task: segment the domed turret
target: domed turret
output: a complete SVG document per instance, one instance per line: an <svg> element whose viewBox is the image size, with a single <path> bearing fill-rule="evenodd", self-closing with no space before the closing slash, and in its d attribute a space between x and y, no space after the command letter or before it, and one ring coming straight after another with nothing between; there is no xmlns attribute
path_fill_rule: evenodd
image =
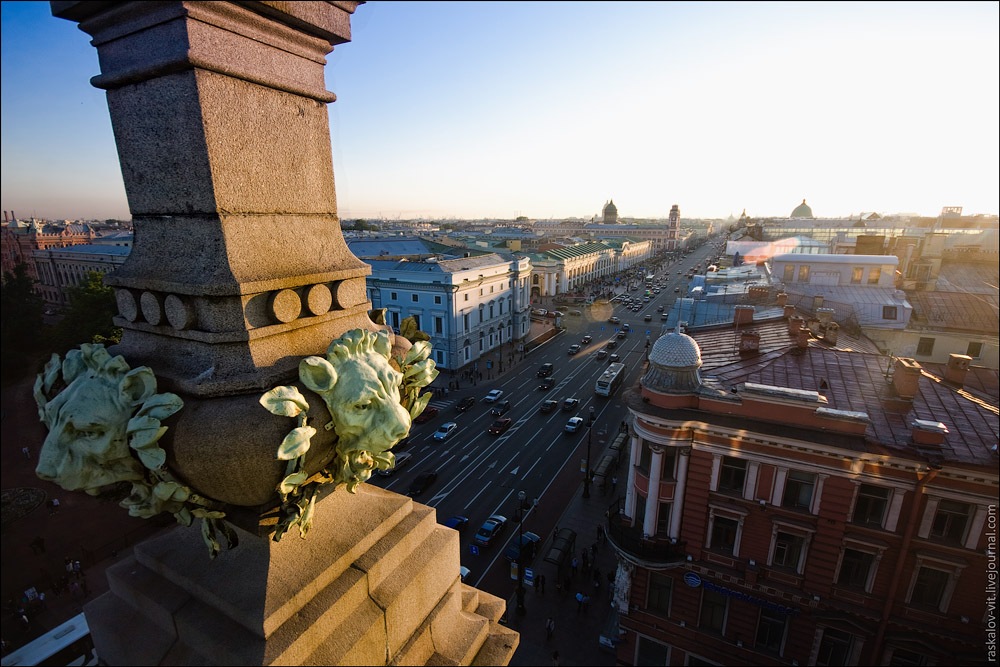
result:
<svg viewBox="0 0 1000 667"><path fill-rule="evenodd" d="M603 210L603 222L606 224L616 224L618 220L618 210L612 200L609 200Z"/></svg>
<svg viewBox="0 0 1000 667"><path fill-rule="evenodd" d="M801 204L793 210L790 216L792 218L814 218L813 213L810 207L806 204L806 200L804 198Z"/></svg>
<svg viewBox="0 0 1000 667"><path fill-rule="evenodd" d="M643 386L653 391L688 393L697 391L701 384L699 369L702 364L700 349L694 339L685 334L671 332L659 338L653 345L649 355L649 369L642 380Z"/></svg>

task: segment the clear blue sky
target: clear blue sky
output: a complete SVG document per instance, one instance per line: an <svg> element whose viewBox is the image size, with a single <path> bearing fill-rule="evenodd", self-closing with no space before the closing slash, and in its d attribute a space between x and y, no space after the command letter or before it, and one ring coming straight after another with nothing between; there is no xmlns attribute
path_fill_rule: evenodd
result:
<svg viewBox="0 0 1000 667"><path fill-rule="evenodd" d="M845 216L862 212L938 214L942 206L963 206L966 213L1000 213L1000 123L998 2L787 3L374 2L360 6L352 19L353 42L338 47L328 58L327 85L339 98L329 109L338 204L341 217L592 217L612 197L623 217L665 217L674 203L685 217L763 216L786 216L805 197L817 216ZM99 72L96 51L74 23L53 18L47 2L2 2L2 208L25 218L129 218L105 98L88 80Z"/></svg>

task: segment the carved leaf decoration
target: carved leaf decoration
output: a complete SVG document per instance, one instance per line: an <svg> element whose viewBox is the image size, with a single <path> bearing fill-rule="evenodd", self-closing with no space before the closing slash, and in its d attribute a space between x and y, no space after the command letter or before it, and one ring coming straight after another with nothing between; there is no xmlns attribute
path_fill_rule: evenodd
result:
<svg viewBox="0 0 1000 667"><path fill-rule="evenodd" d="M260 404L272 414L294 418L310 409L308 403L295 386L279 386L265 393L260 400Z"/></svg>
<svg viewBox="0 0 1000 667"><path fill-rule="evenodd" d="M153 489L153 496L162 501L170 501L170 500L182 502L186 501L190 496L190 489L175 482L167 481L160 481Z"/></svg>
<svg viewBox="0 0 1000 667"><path fill-rule="evenodd" d="M163 420L177 412L183 407L183 400L178 396L172 393L164 393L160 394L155 394L145 401L140 410L138 411L137 416L147 416L159 420Z"/></svg>
<svg viewBox="0 0 1000 667"><path fill-rule="evenodd" d="M316 499L316 493L319 489L315 487L312 491L299 519L299 525L300 537L305 538L312 526Z"/></svg>
<svg viewBox="0 0 1000 667"><path fill-rule="evenodd" d="M309 426L302 426L294 429L284 438L278 450L277 457L280 460L290 460L305 455L309 448L311 439L316 433L316 429Z"/></svg>
<svg viewBox="0 0 1000 667"><path fill-rule="evenodd" d="M422 413L429 402L432 394L426 393L425 394L416 399L410 409L410 414L411 418L415 418Z"/></svg>
<svg viewBox="0 0 1000 667"><path fill-rule="evenodd" d="M369 310L369 316L373 323L384 326L386 325L386 313L388 309L384 308Z"/></svg>
<svg viewBox="0 0 1000 667"><path fill-rule="evenodd" d="M315 356L311 356L300 362L299 369L300 380L311 390L320 394L331 391L336 382L337 374L333 366L325 359Z"/></svg>
<svg viewBox="0 0 1000 667"><path fill-rule="evenodd" d="M186 507L182 507L180 510L174 513L175 518L179 524L186 527L191 525L193 521L193 517L191 511Z"/></svg>
<svg viewBox="0 0 1000 667"><path fill-rule="evenodd" d="M403 319L400 323L399 329L400 335L412 341L413 335L418 331L415 319L411 316Z"/></svg>
<svg viewBox="0 0 1000 667"><path fill-rule="evenodd" d="M431 351L431 346L429 342L425 341L419 341L412 344L404 359L404 365L414 364L425 360L429 358Z"/></svg>
<svg viewBox="0 0 1000 667"><path fill-rule="evenodd" d="M135 450L145 468L156 470L166 463L166 452L156 444L167 428L160 425L160 421L152 417L146 416L144 417L135 417L128 422L127 431L129 435L129 446Z"/></svg>
<svg viewBox="0 0 1000 667"><path fill-rule="evenodd" d="M294 491L297 487L301 485L307 480L308 476L305 471L300 471L285 477L279 485L278 490L284 496L286 496Z"/></svg>
<svg viewBox="0 0 1000 667"><path fill-rule="evenodd" d="M201 529L203 540L209 549L209 557L214 560L221 550L221 546L215 536L214 523L206 519L202 521Z"/></svg>

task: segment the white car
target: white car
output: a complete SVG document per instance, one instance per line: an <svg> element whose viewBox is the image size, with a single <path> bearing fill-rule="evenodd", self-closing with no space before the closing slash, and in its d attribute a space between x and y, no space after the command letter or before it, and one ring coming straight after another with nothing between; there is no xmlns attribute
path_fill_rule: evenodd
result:
<svg viewBox="0 0 1000 667"><path fill-rule="evenodd" d="M581 428L584 422L583 418L579 417L571 417L568 421L563 430L567 433L573 433L578 432Z"/></svg>
<svg viewBox="0 0 1000 667"><path fill-rule="evenodd" d="M433 439L437 441L443 441L452 435L452 434L458 427L457 423L453 422L448 422L441 425L433 435Z"/></svg>
<svg viewBox="0 0 1000 667"><path fill-rule="evenodd" d="M401 452L396 454L395 455L395 462L394 467L384 470L378 469L375 471L378 475L387 477L392 475L401 468L406 466L412 460L412 454L405 452Z"/></svg>
<svg viewBox="0 0 1000 667"><path fill-rule="evenodd" d="M483 401L489 403L494 403L503 395L503 391L498 389L493 389L484 397Z"/></svg>

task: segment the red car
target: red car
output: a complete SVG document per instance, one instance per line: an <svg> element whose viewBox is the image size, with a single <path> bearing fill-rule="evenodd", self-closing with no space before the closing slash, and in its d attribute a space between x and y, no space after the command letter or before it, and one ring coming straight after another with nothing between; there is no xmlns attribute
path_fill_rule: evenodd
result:
<svg viewBox="0 0 1000 667"><path fill-rule="evenodd" d="M429 421L435 417L439 412L438 408L428 405L413 421L416 423L425 423Z"/></svg>
<svg viewBox="0 0 1000 667"><path fill-rule="evenodd" d="M512 426L512 419L507 417L495 420L488 430L488 433L492 435L499 435L507 431Z"/></svg>

